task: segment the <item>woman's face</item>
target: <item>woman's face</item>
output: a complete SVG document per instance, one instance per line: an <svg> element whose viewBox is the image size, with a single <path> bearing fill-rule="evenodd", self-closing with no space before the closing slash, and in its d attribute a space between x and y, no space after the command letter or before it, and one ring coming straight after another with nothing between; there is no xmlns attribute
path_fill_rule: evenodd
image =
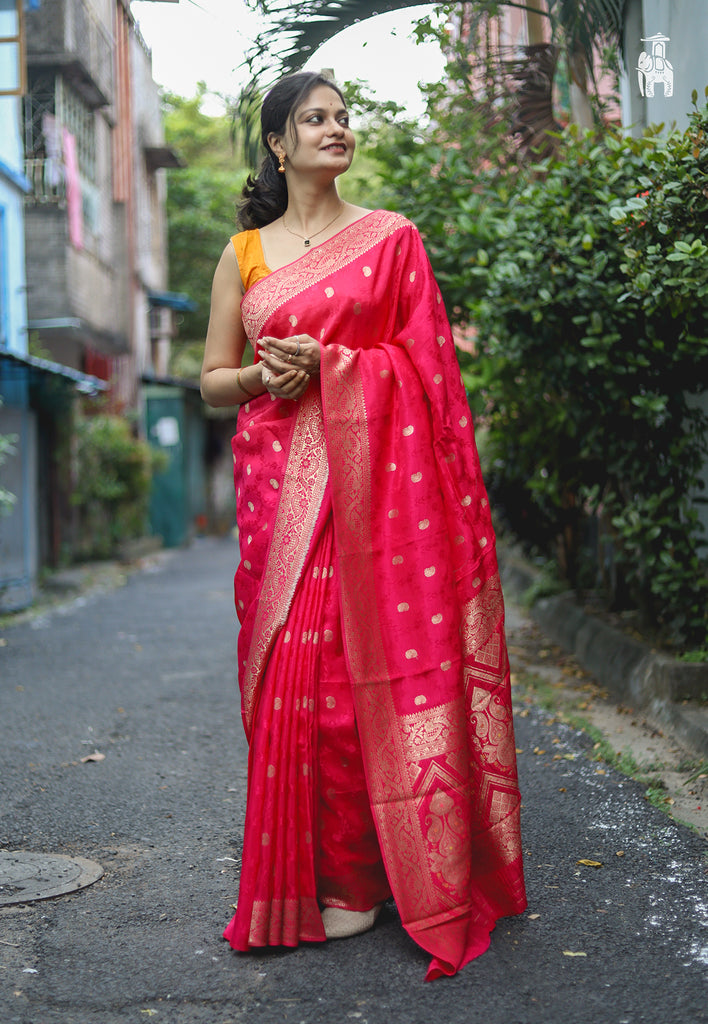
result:
<svg viewBox="0 0 708 1024"><path fill-rule="evenodd" d="M355 138L350 128L347 110L337 92L327 85L317 85L295 111L292 125L274 148L277 154L282 150L287 158L286 165L296 172L327 171L340 174L347 170L351 164L355 148Z"/></svg>

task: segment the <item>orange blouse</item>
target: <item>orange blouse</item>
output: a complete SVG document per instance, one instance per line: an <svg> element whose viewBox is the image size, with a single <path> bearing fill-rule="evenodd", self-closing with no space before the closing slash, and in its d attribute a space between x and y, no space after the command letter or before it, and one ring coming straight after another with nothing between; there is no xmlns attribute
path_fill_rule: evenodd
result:
<svg viewBox="0 0 708 1024"><path fill-rule="evenodd" d="M270 268L266 265L261 242L259 230L253 229L237 233L231 239L235 252L245 292L248 291L255 283L271 273Z"/></svg>

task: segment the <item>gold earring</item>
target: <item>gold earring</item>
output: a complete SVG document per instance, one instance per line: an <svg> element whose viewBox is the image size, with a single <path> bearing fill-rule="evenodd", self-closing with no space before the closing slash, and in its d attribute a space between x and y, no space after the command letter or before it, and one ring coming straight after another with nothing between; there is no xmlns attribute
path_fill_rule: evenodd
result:
<svg viewBox="0 0 708 1024"><path fill-rule="evenodd" d="M279 167L278 169L279 173L285 173L285 156L281 153L278 158L279 162Z"/></svg>

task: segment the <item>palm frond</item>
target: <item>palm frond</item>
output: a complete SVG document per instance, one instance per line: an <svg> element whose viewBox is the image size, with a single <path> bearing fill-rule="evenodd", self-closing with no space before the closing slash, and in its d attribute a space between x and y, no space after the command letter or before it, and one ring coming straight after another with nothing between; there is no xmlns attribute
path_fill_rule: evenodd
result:
<svg viewBox="0 0 708 1024"><path fill-rule="evenodd" d="M550 156L556 150L556 139L560 126L554 116L552 90L559 50L554 44L539 44L523 48L523 57L512 57L502 62L504 73L513 85L509 90L512 103L513 119L511 129L518 139L521 152L527 157L537 160Z"/></svg>
<svg viewBox="0 0 708 1024"><path fill-rule="evenodd" d="M238 151L249 168L255 168L262 158L260 134L260 110L263 98L263 94L257 80L253 77L241 90L235 99L229 102L227 112L231 120L230 136L233 146Z"/></svg>
<svg viewBox="0 0 708 1024"><path fill-rule="evenodd" d="M565 39L567 48L570 53L581 52L588 67L592 72L599 42L615 43L622 48L624 12L627 0L549 0L549 12L554 35L560 30Z"/></svg>
<svg viewBox="0 0 708 1024"><path fill-rule="evenodd" d="M252 0L253 6L268 18L269 23L260 34L246 60L252 71L258 75L269 69L277 75L298 70L320 46L350 26L378 15L419 5L420 0L301 0L297 4L286 0ZM600 40L622 44L622 25L627 0L548 0L549 15L555 36L559 29L574 51L581 51L591 68L593 63L594 48ZM492 5L489 0L470 0L470 8L484 10L492 6L505 6L528 9L523 0L498 0Z"/></svg>
<svg viewBox="0 0 708 1024"><path fill-rule="evenodd" d="M552 42L531 53L533 48L524 48L525 62L522 58L506 67L507 77L516 81L518 93L515 128L528 148L536 149L555 127L552 111L552 83L558 44L566 48L570 73L582 80L589 73L593 79L597 50L602 43L622 45L624 13L628 0L547 0ZM419 5L420 0L298 0L250 0L251 5L267 18L267 23L244 62L263 91L278 77L301 68L322 45L350 26L378 15ZM501 6L538 11L522 0L467 0L472 16L496 14ZM253 110L244 99L244 108L250 117ZM242 119L241 111L235 111L235 118Z"/></svg>
<svg viewBox="0 0 708 1024"><path fill-rule="evenodd" d="M253 74L267 77L269 71L278 75L295 71L302 67L319 47L347 28L377 15L420 5L420 0L301 0L297 4L283 0L255 0L255 7L268 17L269 23L259 35L252 50L246 57L246 62Z"/></svg>

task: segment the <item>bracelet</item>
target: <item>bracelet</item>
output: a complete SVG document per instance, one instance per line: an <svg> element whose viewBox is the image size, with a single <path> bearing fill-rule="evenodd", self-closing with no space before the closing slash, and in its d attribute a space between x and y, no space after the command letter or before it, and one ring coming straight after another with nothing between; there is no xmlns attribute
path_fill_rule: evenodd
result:
<svg viewBox="0 0 708 1024"><path fill-rule="evenodd" d="M237 385L247 396L252 397L257 397L254 393L250 391L245 387L241 381L241 376L242 368L239 368L237 372Z"/></svg>

